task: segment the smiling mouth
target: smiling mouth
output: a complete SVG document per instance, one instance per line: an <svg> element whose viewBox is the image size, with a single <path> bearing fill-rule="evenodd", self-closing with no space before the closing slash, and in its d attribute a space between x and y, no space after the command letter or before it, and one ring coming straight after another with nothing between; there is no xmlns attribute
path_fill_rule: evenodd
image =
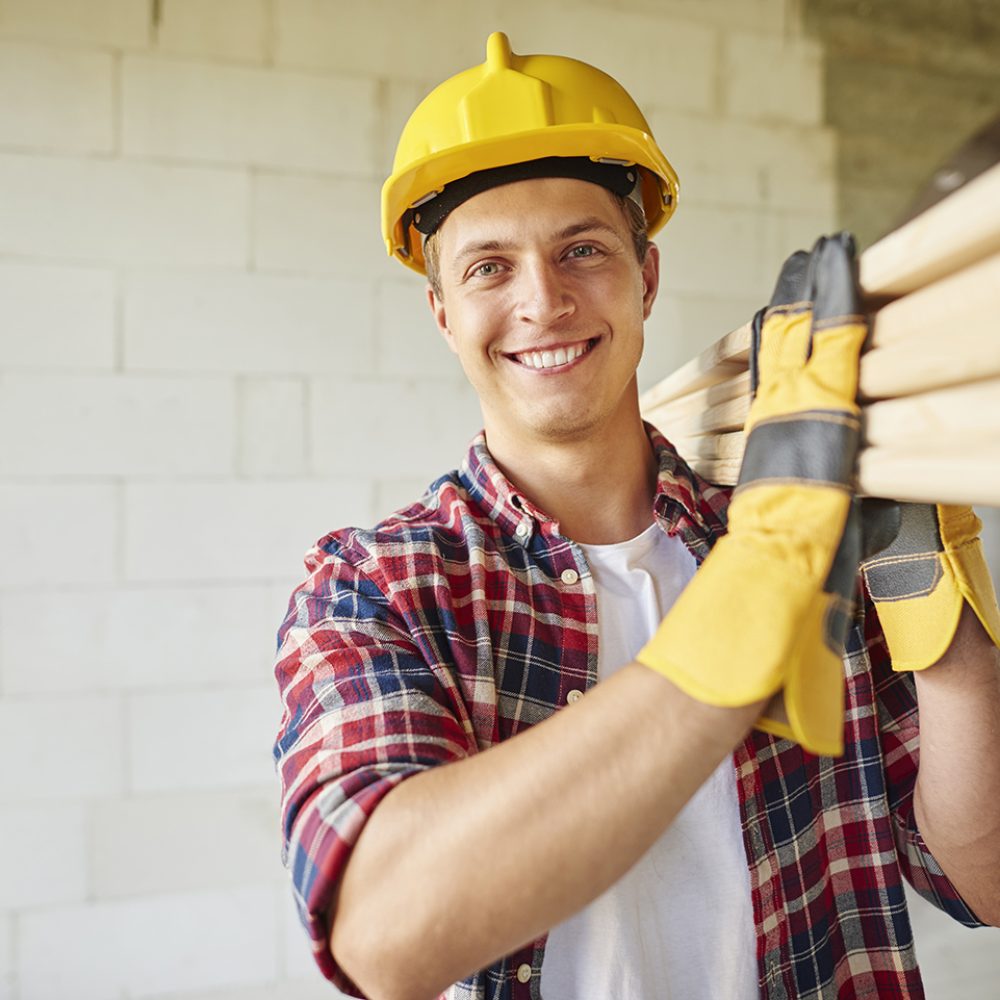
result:
<svg viewBox="0 0 1000 1000"><path fill-rule="evenodd" d="M596 337L580 342L564 347L547 350L525 352L507 355L507 357L524 367L539 370L565 368L592 350L600 338Z"/></svg>

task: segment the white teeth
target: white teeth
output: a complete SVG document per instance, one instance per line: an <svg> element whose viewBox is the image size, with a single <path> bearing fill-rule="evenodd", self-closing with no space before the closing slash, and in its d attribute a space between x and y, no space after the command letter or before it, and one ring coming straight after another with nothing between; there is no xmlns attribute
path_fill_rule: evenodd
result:
<svg viewBox="0 0 1000 1000"><path fill-rule="evenodd" d="M589 342L584 342L567 348L559 347L553 351L529 352L515 355L516 359L523 365L537 369L544 369L568 364L589 350Z"/></svg>

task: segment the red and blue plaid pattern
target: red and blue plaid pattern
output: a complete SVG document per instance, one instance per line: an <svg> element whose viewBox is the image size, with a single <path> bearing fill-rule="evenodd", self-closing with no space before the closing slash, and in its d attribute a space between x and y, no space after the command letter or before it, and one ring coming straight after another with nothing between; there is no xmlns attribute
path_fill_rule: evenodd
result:
<svg viewBox="0 0 1000 1000"><path fill-rule="evenodd" d="M509 483L492 461L480 434L460 469L434 482L422 499L369 530L346 529L328 534L306 556L308 578L294 593L280 632L276 673L285 707L275 752L283 793L284 856L320 970L343 990L357 992L329 954L326 912L353 845L381 798L410 775L479 752L554 714L573 692L597 683L597 610L593 582L581 550ZM875 616L862 603L847 642L846 754L837 760L807 754L797 744L754 731L733 753L757 935L760 996L778 998L923 997L903 891L904 873L921 893L967 926L978 924L924 846L912 814L918 751L916 699L910 674L893 674ZM647 427L661 467L654 511L664 531L679 535L700 563L723 532L729 493L698 478L654 429ZM544 938L449 989L448 1000L538 1000ZM516 974L525 963L534 971L526 984Z"/></svg>

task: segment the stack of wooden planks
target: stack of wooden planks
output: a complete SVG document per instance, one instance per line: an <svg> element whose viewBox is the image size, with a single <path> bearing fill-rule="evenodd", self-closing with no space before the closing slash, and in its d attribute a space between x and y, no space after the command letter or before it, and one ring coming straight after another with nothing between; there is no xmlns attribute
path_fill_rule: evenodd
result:
<svg viewBox="0 0 1000 1000"><path fill-rule="evenodd" d="M859 261L861 286L873 323L860 366L860 398L863 414L863 438L857 475L860 494L909 501L1000 505L1000 163L865 251ZM717 484L732 485L737 479L744 446L743 426L750 406L749 323L727 335L645 393L640 401L644 418L660 429L698 473Z"/></svg>

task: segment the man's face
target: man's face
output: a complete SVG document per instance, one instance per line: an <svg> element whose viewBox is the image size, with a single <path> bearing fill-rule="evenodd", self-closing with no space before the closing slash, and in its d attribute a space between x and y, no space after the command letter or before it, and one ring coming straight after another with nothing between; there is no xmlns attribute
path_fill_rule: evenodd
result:
<svg viewBox="0 0 1000 1000"><path fill-rule="evenodd" d="M638 262L623 211L609 192L590 182L561 178L543 178L517 182L485 191L463 203L448 216L438 233L441 299L428 289L429 302L442 332L480 398L488 440L501 437L510 443L580 440L609 422L638 419L635 373L642 351L643 327L655 297L658 280L658 250L651 245L645 265Z"/></svg>

